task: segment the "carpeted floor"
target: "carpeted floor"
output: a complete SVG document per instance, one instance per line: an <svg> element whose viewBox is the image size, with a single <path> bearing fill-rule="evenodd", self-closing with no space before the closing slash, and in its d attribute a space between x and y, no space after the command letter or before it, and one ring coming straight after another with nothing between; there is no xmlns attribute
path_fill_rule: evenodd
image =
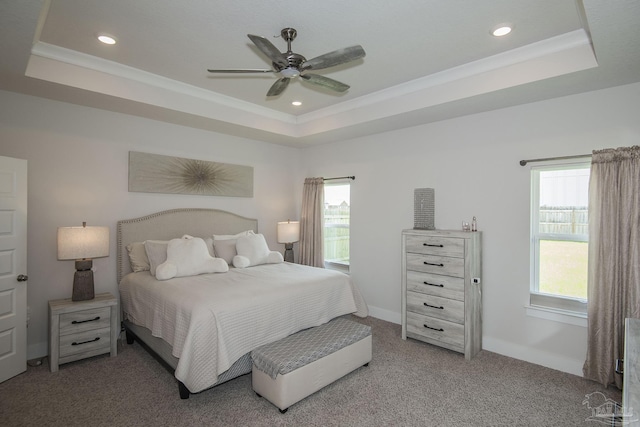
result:
<svg viewBox="0 0 640 427"><path fill-rule="evenodd" d="M57 373L50 373L46 362L0 385L0 425L5 426L596 426L603 424L587 420L593 413L582 401L591 393L602 392L606 398L621 402L620 390L602 386L575 376L484 351L471 361L465 361L463 355L413 340L403 341L400 337L400 326L374 318L353 319L373 326L373 360L368 367L363 367L294 405L284 414L252 391L250 374L184 400L180 400L175 378L138 344L129 345L119 341L119 355L114 358L104 356L62 365Z"/></svg>

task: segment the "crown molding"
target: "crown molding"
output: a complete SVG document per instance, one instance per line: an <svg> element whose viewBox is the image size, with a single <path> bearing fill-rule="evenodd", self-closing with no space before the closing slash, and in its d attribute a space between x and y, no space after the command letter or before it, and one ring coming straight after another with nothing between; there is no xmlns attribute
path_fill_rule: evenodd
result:
<svg viewBox="0 0 640 427"><path fill-rule="evenodd" d="M302 138L428 108L454 101L595 67L597 63L588 34L583 29L571 32L446 70L364 96L298 116L284 113L104 59L38 41L33 45L26 71L27 76L192 115L293 138Z"/></svg>

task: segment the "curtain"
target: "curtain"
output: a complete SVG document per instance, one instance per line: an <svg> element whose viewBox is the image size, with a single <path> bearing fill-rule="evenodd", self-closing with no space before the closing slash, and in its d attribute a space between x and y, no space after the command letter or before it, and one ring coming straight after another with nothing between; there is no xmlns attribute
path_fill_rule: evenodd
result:
<svg viewBox="0 0 640 427"><path fill-rule="evenodd" d="M593 151L589 189L588 323L588 342L587 355L583 370L584 376L605 385L615 384L618 388L622 388L622 376L615 373L615 360L623 358L625 317L640 318L640 146Z"/></svg>
<svg viewBox="0 0 640 427"><path fill-rule="evenodd" d="M324 244L323 227L324 193L324 178L306 178L304 183L300 225L300 263L306 265L318 267L324 267L324 257L323 248Z"/></svg>

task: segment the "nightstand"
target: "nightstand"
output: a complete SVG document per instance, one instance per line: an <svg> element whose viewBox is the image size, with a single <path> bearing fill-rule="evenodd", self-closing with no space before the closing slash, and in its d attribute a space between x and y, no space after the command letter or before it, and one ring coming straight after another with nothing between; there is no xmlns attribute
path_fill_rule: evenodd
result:
<svg viewBox="0 0 640 427"><path fill-rule="evenodd" d="M118 322L118 303L116 298L110 293L97 294L94 299L82 301L73 301L69 298L49 301L50 340L49 345L49 361L51 373L58 371L58 365L110 352L111 357L115 357L117 353L117 338L119 333Z"/></svg>

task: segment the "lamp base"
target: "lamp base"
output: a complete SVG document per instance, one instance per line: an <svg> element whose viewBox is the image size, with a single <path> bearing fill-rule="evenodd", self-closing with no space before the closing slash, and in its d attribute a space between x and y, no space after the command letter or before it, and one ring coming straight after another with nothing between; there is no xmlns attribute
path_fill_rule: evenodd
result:
<svg viewBox="0 0 640 427"><path fill-rule="evenodd" d="M85 260L76 260L76 271L74 274L72 301L81 301L94 299L95 296L94 291L94 284L93 271L91 270L92 264L92 260Z"/></svg>
<svg viewBox="0 0 640 427"><path fill-rule="evenodd" d="M284 261L293 263L294 262L293 243L285 243Z"/></svg>

